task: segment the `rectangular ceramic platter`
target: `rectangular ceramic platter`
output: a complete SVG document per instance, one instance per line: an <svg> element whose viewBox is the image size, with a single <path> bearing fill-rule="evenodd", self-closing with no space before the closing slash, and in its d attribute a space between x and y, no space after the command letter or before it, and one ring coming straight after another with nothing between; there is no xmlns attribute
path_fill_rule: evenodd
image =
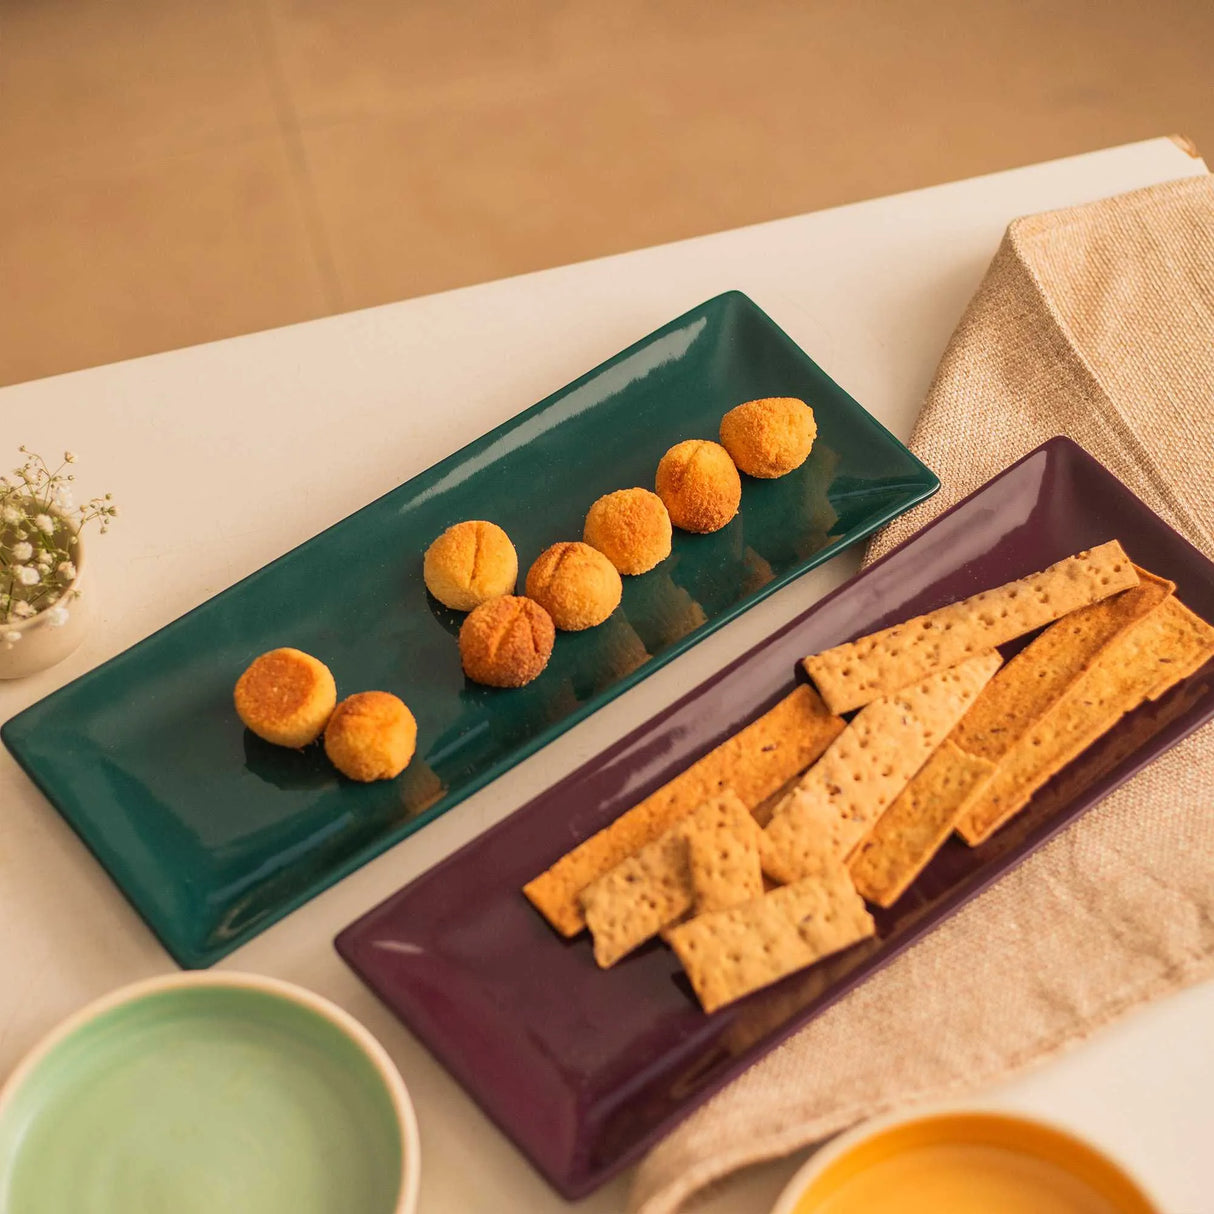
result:
<svg viewBox="0 0 1214 1214"><path fill-rule="evenodd" d="M877 937L709 1016L702 1013L672 952L656 940L608 971L596 969L587 935L563 941L520 894L521 885L792 690L799 658L1021 576L1098 542L1119 537L1134 560L1176 582L1180 599L1207 619L1214 620L1214 566L1075 444L1057 438L1044 445L783 629L350 927L338 938L338 950L464 1086L564 1197L579 1198L638 1156L711 1094L988 885L1147 762L1214 716L1214 664L1128 718L1046 786L1020 816L976 850L951 839L893 909L876 912Z"/></svg>
<svg viewBox="0 0 1214 1214"><path fill-rule="evenodd" d="M440 814L783 584L857 541L937 488L934 476L824 373L751 300L735 292L715 298L650 335L595 370L11 720L1 734L15 757L92 850L175 958L185 966L208 965L344 875ZM740 515L713 536L676 533L673 555L647 575L626 579L622 605L605 625L579 634L560 634L548 670L524 690L502 691L469 684L461 670L456 638L461 617L428 598L421 575L423 551L446 526L467 518L487 518L504 526L517 547L522 572L547 544L580 537L585 511L596 497L615 488L652 485L657 462L670 444L691 437L715 438L722 412L745 400L770 395L800 396L813 406L820 432L810 460L784 479L745 482ZM302 753L269 746L243 729L232 708L232 685L252 657L284 644L306 650L330 665L341 694L374 688L395 692L412 708L419 725L417 757L398 780L361 786L338 776L317 745Z"/></svg>

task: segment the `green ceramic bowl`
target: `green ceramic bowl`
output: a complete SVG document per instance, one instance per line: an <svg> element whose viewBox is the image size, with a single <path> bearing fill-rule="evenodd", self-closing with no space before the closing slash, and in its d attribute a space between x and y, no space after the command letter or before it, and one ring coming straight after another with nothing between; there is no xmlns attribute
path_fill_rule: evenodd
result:
<svg viewBox="0 0 1214 1214"><path fill-rule="evenodd" d="M70 1018L32 1051L0 1090L0 1214L301 1214L413 1214L417 1198L419 1151L415 1118L405 1086L386 1052L360 1024L338 1007L299 987L251 974L178 974L136 984L101 999Z"/></svg>

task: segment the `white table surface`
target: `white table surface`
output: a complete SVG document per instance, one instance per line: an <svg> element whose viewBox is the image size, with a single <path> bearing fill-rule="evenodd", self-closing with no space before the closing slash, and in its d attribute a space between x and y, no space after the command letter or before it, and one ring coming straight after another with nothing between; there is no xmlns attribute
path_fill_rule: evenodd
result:
<svg viewBox="0 0 1214 1214"><path fill-rule="evenodd" d="M113 491L124 513L109 535L90 545L91 594L98 617L85 646L58 668L0 688L0 719L6 718L449 453L682 311L723 289L742 288L896 436L907 438L939 355L1011 218L1205 171L1205 166L1165 138L53 378L0 390L0 471L21 441L45 453L76 450L82 491ZM336 931L818 598L854 571L858 557L848 554L786 588L502 778L239 950L222 967L271 974L306 985L348 1008L378 1035L398 1063L417 1105L423 1146L422 1213L568 1210L444 1072L340 963L330 945ZM63 1015L120 984L173 969L171 961L79 842L3 751L0 755L0 1076ZM978 1098L1049 1115L1112 1149L1138 1171L1168 1212L1214 1211L1214 983L1135 1013L1069 1054ZM750 1170L721 1189L702 1208L718 1212L765 1211L801 1156ZM591 1214L625 1208L627 1173L576 1207Z"/></svg>

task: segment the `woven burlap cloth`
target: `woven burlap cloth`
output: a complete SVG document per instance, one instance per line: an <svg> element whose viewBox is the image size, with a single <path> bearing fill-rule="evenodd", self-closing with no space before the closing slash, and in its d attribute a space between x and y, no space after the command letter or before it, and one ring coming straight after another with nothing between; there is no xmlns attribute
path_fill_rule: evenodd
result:
<svg viewBox="0 0 1214 1214"><path fill-rule="evenodd" d="M644 1214L694 1208L693 1194L734 1170L821 1140L853 1123L913 1101L957 1097L1076 1043L1130 1008L1214 974L1214 727L1208 726L1168 752L973 902L735 1081L655 1148L639 1168L629 1208ZM1014 221L947 348L913 434L911 448L941 477L942 491L880 534L867 556L880 555L1038 444L1059 433L1077 440L1208 556L1214 553L1214 179L1208 176L1167 183L1096 203Z"/></svg>

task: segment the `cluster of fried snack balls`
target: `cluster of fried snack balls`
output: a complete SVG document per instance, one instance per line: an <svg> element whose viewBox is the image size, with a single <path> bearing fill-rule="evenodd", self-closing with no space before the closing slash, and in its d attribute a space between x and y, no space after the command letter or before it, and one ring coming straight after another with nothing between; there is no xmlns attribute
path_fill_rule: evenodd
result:
<svg viewBox="0 0 1214 1214"><path fill-rule="evenodd" d="M304 748L323 734L325 752L335 767L349 778L362 782L394 778L408 765L415 751L417 728L413 714L397 696L379 690L354 693L338 703L336 683L328 667L313 656L293 648L279 648L256 658L237 681L234 696L236 712L249 730L270 743L291 748Z"/></svg>
<svg viewBox="0 0 1214 1214"><path fill-rule="evenodd" d="M556 630L579 631L602 624L618 606L622 595L621 577L646 573L671 554L672 526L694 533L713 533L728 524L739 511L742 487L739 471L764 479L783 476L808 459L817 431L811 407L796 398L766 398L747 402L727 412L720 423L720 443L692 438L669 448L658 465L654 492L641 488L618 489L595 500L585 518L582 541L557 542L540 553L526 574L523 597L514 594L519 572L517 553L505 530L490 521L476 520L453 524L432 543L424 557L424 579L429 592L449 609L468 612L458 640L464 673L473 681L495 687L520 687L534 680L545 668L554 647Z"/></svg>
<svg viewBox="0 0 1214 1214"><path fill-rule="evenodd" d="M777 478L800 466L810 454L817 428L810 406L795 398L768 398L746 402L724 414L718 443L693 439L676 444L660 459L653 492L640 488L621 489L596 499L585 518L582 541L554 543L536 558L525 578L525 595L515 595L519 559L504 529L483 519L456 523L434 540L424 557L424 582L432 595L449 608L468 613L458 635L463 670L473 682L504 688L524 686L542 673L553 651L556 630L577 631L603 624L622 600L622 577L646 573L671 554L672 527L707 534L723 527L738 513L741 497L739 470L758 478ZM236 682L235 708L244 725L268 743L301 749L322 736L327 758L346 776L361 783L396 777L410 763L416 748L417 725L412 713L395 694L365 690L338 701L335 679L325 663L295 648L280 648L257 657Z"/></svg>

